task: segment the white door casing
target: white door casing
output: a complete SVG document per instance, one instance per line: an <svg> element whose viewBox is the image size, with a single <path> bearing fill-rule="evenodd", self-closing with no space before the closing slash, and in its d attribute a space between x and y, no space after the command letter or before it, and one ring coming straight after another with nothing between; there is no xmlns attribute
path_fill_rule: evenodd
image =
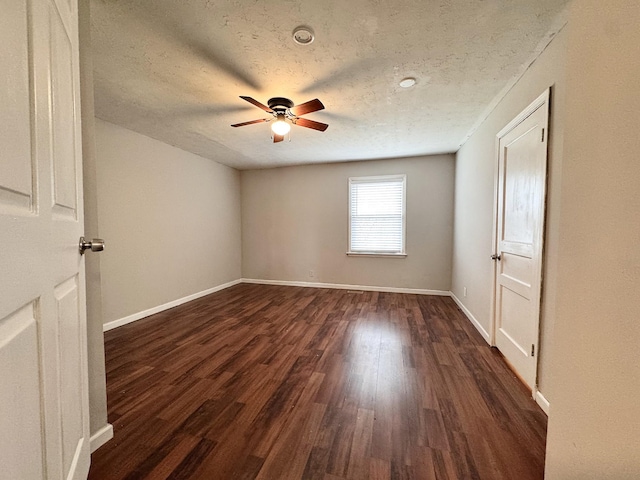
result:
<svg viewBox="0 0 640 480"><path fill-rule="evenodd" d="M77 3L73 0L30 0L26 2L6 2L0 17L0 63L4 67L0 92L0 263L0 413L0 479L86 479L89 466L89 435L84 264L78 250L78 241L83 231L82 173L79 104L79 71Z"/></svg>
<svg viewBox="0 0 640 480"><path fill-rule="evenodd" d="M546 189L548 121L550 90L548 89L497 135L498 161L496 185L495 252L494 294L492 308L493 325L492 332L493 343L503 354L507 361L527 385L535 392L536 387L541 289Z"/></svg>

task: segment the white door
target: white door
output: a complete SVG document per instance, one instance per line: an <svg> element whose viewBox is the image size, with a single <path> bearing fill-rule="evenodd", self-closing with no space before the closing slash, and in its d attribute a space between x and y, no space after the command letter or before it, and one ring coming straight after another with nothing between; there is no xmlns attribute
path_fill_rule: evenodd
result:
<svg viewBox="0 0 640 480"><path fill-rule="evenodd" d="M494 338L495 344L516 372L533 391L536 385L542 264L546 182L549 93L548 90L498 134L498 166L496 218L496 254L494 313Z"/></svg>
<svg viewBox="0 0 640 480"><path fill-rule="evenodd" d="M77 3L72 0L3 1L0 19L0 198L0 480L73 479L86 478L89 466L89 441L84 264L78 250L78 241L83 231Z"/></svg>

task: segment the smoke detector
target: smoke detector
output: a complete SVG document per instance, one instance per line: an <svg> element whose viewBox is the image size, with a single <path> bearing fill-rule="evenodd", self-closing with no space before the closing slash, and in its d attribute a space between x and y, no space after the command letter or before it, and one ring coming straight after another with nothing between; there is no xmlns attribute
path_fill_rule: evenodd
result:
<svg viewBox="0 0 640 480"><path fill-rule="evenodd" d="M308 45L313 42L315 37L313 31L310 27L304 26L300 26L295 28L293 32L293 39L296 44L301 45Z"/></svg>

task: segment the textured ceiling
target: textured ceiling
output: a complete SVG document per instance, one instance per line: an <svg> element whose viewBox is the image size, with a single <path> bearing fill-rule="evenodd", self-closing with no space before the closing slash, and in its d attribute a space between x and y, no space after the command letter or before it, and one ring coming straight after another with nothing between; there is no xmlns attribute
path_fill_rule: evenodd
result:
<svg viewBox="0 0 640 480"><path fill-rule="evenodd" d="M235 168L261 168L295 164L412 156L456 151L499 95L520 75L564 23L563 9L570 0L233 0L92 0L92 39L96 108L98 117ZM265 104L270 97L285 96L297 104L318 97L327 109L304 117L331 125L324 133L294 125L289 142L271 143L269 123L231 129L230 124L267 117L263 111L240 99L239 95L251 96ZM299 25L311 25L316 37L312 45L300 46L292 41L292 30ZM417 85L406 90L397 83L408 76L417 78Z"/></svg>

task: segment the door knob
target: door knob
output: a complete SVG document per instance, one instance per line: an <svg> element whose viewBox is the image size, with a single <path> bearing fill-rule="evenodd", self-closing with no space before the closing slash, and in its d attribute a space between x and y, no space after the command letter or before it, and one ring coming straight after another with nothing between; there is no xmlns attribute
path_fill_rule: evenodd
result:
<svg viewBox="0 0 640 480"><path fill-rule="evenodd" d="M94 239L88 242L83 235L79 241L79 250L81 255L83 255L85 251L89 249L94 252L103 251L105 247L105 243L103 239Z"/></svg>
<svg viewBox="0 0 640 480"><path fill-rule="evenodd" d="M501 255L497 254L493 254L492 256L491 254L491 259L494 260L500 261L501 259Z"/></svg>

